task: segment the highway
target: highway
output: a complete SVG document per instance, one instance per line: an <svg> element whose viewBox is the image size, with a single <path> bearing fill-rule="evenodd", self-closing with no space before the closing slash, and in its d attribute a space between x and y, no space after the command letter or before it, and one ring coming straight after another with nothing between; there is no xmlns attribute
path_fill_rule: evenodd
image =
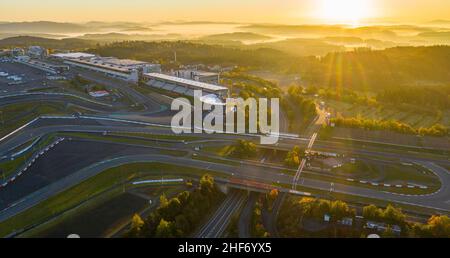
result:
<svg viewBox="0 0 450 258"><path fill-rule="evenodd" d="M283 192L281 192L273 204L272 210L265 219L265 225L268 232L270 233L271 237L278 237L277 222L277 218L282 204L287 195L287 193Z"/></svg>
<svg viewBox="0 0 450 258"><path fill-rule="evenodd" d="M250 229L251 225L251 221L254 209L259 193L253 192L251 192L248 199L243 208L239 217L238 226L239 238L249 238L251 237L251 233Z"/></svg>
<svg viewBox="0 0 450 258"><path fill-rule="evenodd" d="M196 238L220 238L224 233L231 218L239 209L247 198L246 193L241 191L234 190L230 193L229 193L224 202L220 206L209 220L200 230L196 236Z"/></svg>

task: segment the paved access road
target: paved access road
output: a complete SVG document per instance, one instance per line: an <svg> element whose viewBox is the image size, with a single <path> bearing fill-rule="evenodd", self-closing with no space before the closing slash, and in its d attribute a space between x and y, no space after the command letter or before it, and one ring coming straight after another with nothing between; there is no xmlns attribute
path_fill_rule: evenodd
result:
<svg viewBox="0 0 450 258"><path fill-rule="evenodd" d="M239 217L238 226L239 238L250 238L251 236L250 228L251 226L251 221L254 209L259 193L253 192L251 192L248 199L243 208Z"/></svg>

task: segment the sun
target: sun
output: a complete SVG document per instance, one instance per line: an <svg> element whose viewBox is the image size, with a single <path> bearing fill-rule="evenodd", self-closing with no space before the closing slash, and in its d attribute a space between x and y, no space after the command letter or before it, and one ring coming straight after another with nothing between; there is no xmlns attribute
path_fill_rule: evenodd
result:
<svg viewBox="0 0 450 258"><path fill-rule="evenodd" d="M362 20L360 19L369 18L372 14L372 0L318 0L319 3L317 11L317 18L327 23L342 23L356 25Z"/></svg>

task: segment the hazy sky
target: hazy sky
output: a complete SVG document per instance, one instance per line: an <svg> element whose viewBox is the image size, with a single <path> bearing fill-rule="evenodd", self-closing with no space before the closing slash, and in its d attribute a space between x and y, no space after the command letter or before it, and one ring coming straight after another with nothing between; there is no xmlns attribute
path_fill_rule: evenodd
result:
<svg viewBox="0 0 450 258"><path fill-rule="evenodd" d="M357 20L364 21L368 19L380 21L407 22L422 22L439 19L450 19L450 0L163 0L159 1L151 0L0 0L0 21L27 21L44 20L77 22L88 21L144 21L151 22L181 20L197 20L282 23L322 22L335 23Z"/></svg>

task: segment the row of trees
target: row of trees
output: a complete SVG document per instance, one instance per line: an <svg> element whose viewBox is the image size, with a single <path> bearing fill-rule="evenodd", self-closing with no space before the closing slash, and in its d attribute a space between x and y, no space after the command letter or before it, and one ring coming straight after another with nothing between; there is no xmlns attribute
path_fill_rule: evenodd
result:
<svg viewBox="0 0 450 258"><path fill-rule="evenodd" d="M449 133L449 128L440 124L436 124L428 128L422 127L418 129L414 128L408 124L392 120L386 120L388 121L380 120L368 119L352 117L353 118L345 118L339 117L337 118L332 118L331 122L335 124L336 126L341 127L357 128L369 130L386 130L393 131L404 134L428 135L429 136L447 136Z"/></svg>
<svg viewBox="0 0 450 258"><path fill-rule="evenodd" d="M371 220L383 222L390 224L394 224L403 227L406 225L406 217L401 210L401 209L395 207L391 205L389 205L384 209L379 208L374 205L368 205L370 206L365 206L363 209L363 217L368 220Z"/></svg>
<svg viewBox="0 0 450 258"><path fill-rule="evenodd" d="M345 202L339 201L332 201L309 198L297 198L291 197L282 204L278 219L278 224L279 232L287 236L294 237L302 236L306 234L302 228L302 223L305 218L321 220L325 214L330 215L332 223L346 217L350 217L355 218L355 210L350 208ZM398 225L402 230L401 235L405 237L450 237L450 217L443 215L434 215L425 223L407 222L406 216L400 208L389 205L385 208L379 208L374 205L364 206L362 211L363 219L362 224L357 228L353 227L351 233L354 236L365 236L364 222L373 221L390 225ZM385 231L381 233L385 236L393 236L393 234L389 234L390 226ZM336 231L326 231L325 234L334 234L336 237ZM343 236L352 236L343 234ZM349 232L344 233L349 234Z"/></svg>
<svg viewBox="0 0 450 258"><path fill-rule="evenodd" d="M252 237L259 237L257 238L265 237L269 237L270 235L269 233L264 226L262 219L262 213L263 205L261 201L262 200L258 200L255 205L252 215L251 220L251 231Z"/></svg>
<svg viewBox="0 0 450 258"><path fill-rule="evenodd" d="M396 208L389 204L384 210L373 205L370 205L363 208L363 217L368 220L372 220L386 223L399 225L405 233L404 234L405 236L414 237L446 237L446 238L450 237L450 217L443 215L435 215L431 216L425 224L419 223L410 223L406 221L406 215L398 208Z"/></svg>
<svg viewBox="0 0 450 258"><path fill-rule="evenodd" d="M188 237L192 231L196 229L201 219L223 198L223 194L218 190L213 177L207 174L202 176L198 187L191 192L187 191L181 192L175 197L168 200L164 194L160 198L159 207L144 220L137 214L133 216L131 229L124 235L127 237Z"/></svg>
<svg viewBox="0 0 450 258"><path fill-rule="evenodd" d="M332 221L340 220L345 217L355 217L355 211L348 206L345 202L339 201L330 201L321 199L309 198L299 198L289 197L283 204L279 213L278 220L278 228L280 233L289 237L298 237L303 235L303 221L306 219L310 219L323 220L325 214L330 215Z"/></svg>

